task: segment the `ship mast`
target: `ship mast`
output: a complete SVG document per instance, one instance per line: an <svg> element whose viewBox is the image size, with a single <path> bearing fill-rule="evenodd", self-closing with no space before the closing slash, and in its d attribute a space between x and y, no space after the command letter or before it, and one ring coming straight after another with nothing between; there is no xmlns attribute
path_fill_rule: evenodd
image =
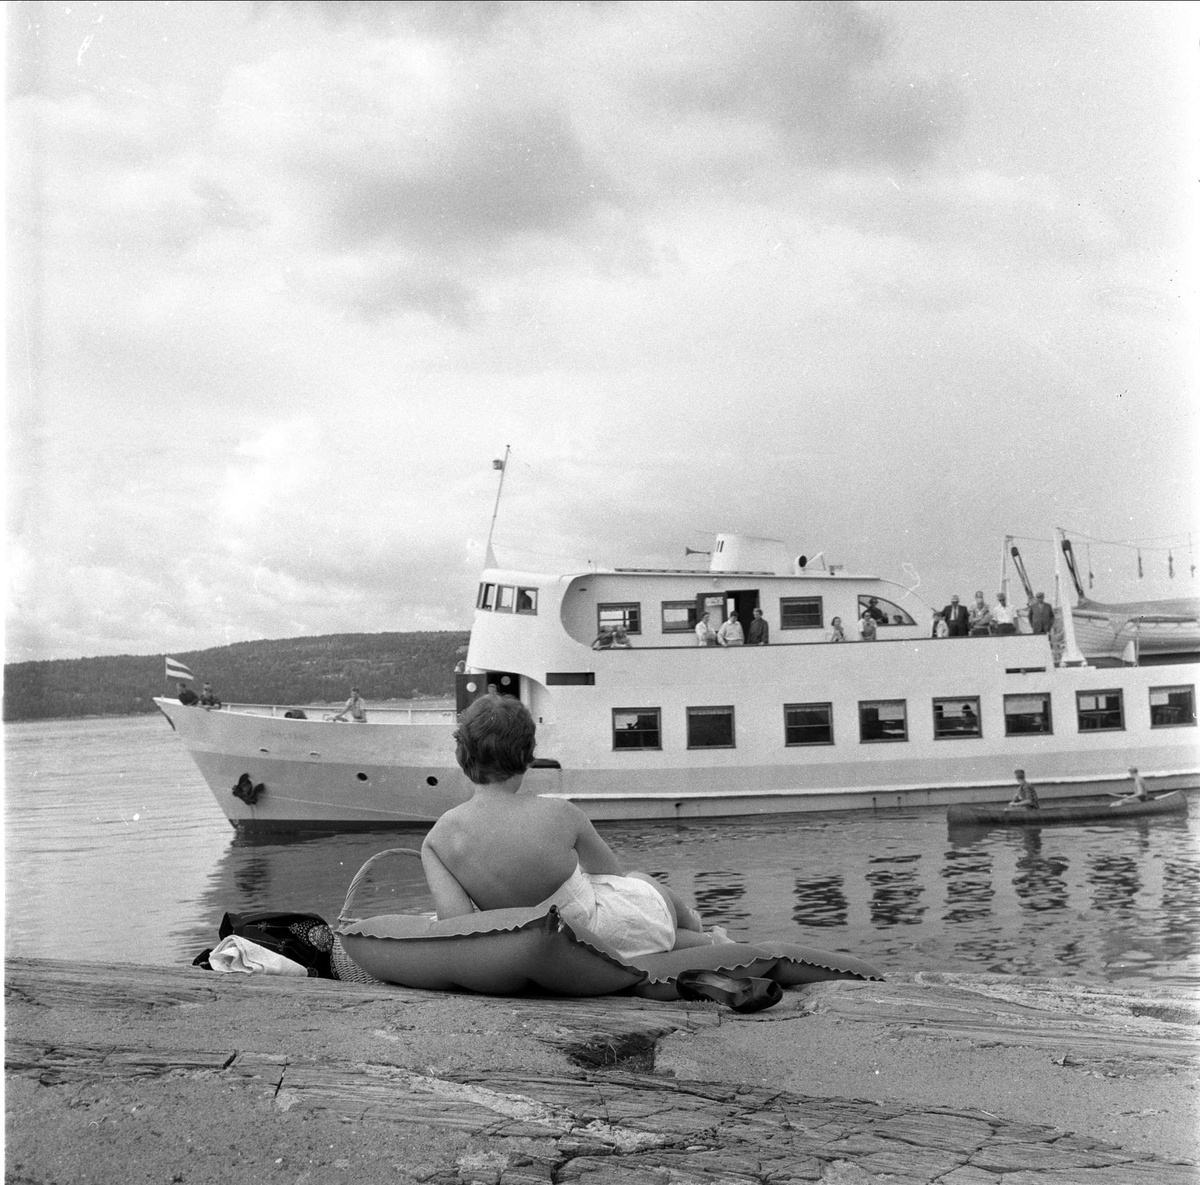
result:
<svg viewBox="0 0 1200 1185"><path fill-rule="evenodd" d="M492 539L500 501L511 446L507 445L503 460L493 460L493 468L500 471L499 483L485 551L485 568L494 568L498 566L492 547Z"/></svg>

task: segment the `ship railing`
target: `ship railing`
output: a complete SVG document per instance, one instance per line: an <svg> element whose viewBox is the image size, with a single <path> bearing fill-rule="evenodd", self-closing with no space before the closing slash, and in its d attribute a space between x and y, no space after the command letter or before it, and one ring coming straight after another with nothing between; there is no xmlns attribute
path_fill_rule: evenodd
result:
<svg viewBox="0 0 1200 1185"><path fill-rule="evenodd" d="M453 703L429 706L374 705L364 702L368 723L387 725L423 725L455 722L457 715ZM222 710L248 715L285 718L288 712L303 711L308 722L326 722L343 710L343 704L309 704L299 703L271 704L226 702Z"/></svg>

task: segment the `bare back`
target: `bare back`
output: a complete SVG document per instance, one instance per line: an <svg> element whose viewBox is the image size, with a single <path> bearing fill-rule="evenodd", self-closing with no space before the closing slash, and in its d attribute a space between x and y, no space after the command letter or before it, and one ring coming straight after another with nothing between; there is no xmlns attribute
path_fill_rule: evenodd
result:
<svg viewBox="0 0 1200 1185"><path fill-rule="evenodd" d="M516 794L481 785L470 801L446 813L430 831L424 844L480 910L536 905L554 893L579 865L586 871L621 873L621 865L578 807L563 801ZM439 900L439 915L446 916ZM439 892L429 877L437 899Z"/></svg>

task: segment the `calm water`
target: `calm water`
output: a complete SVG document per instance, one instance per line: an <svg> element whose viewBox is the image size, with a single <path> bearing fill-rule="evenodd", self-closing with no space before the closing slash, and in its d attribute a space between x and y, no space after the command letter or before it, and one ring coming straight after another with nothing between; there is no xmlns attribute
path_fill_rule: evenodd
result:
<svg viewBox="0 0 1200 1185"><path fill-rule="evenodd" d="M703 915L740 938L783 939L864 956L886 972L932 969L1066 976L1111 983L1154 982L1176 990L1200 990L1200 795L1190 819L1047 828L1037 832L948 833L942 809L876 815L776 817L738 821L604 825L605 837L630 863L693 895ZM6 731L6 941L9 954L156 964L185 963L214 940L225 910L292 909L337 919L351 877L372 853L394 846L418 847L421 832L403 831L323 836L290 842L255 842L237 838L166 721L157 716L11 724ZM389 859L368 893L355 901L375 912L430 907L417 861Z"/></svg>

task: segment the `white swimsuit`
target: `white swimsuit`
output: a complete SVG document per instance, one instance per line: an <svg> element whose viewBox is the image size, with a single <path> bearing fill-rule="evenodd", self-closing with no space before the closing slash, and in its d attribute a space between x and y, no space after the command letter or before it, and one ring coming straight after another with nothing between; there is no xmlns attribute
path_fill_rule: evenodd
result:
<svg viewBox="0 0 1200 1185"><path fill-rule="evenodd" d="M607 874L586 874L577 868L546 902L557 906L563 920L594 935L624 958L671 951L675 940L675 927L664 897L647 882L635 877Z"/></svg>

